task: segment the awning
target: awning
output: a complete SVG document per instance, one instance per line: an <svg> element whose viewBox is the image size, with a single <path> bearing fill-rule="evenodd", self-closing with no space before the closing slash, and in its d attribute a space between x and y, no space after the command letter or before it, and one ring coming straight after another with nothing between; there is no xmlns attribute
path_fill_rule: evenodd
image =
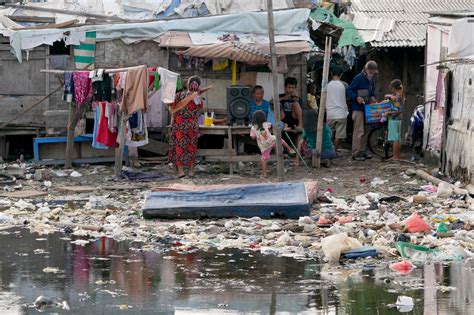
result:
<svg viewBox="0 0 474 315"><path fill-rule="evenodd" d="M218 58L220 57L211 56L214 52L216 48L219 48L224 42L218 44L208 45L193 45L193 44L188 32L182 32L170 31L159 37L160 47L177 48L199 48L199 54L207 53L209 55L201 56L208 58ZM310 51L309 45L307 41L298 40L298 41L276 42L276 51L277 55L291 55L308 52ZM252 47L258 50L262 54L269 55L270 53L269 45L266 43L241 43L245 46ZM190 55L189 53L180 52L183 54ZM224 57L230 59L229 57Z"/></svg>
<svg viewBox="0 0 474 315"><path fill-rule="evenodd" d="M191 47L186 50L175 52L179 54L190 56L208 58L226 58L240 62L257 63L265 63L269 61L270 56L262 52L254 46L248 45L242 43L229 41L222 44L204 45Z"/></svg>

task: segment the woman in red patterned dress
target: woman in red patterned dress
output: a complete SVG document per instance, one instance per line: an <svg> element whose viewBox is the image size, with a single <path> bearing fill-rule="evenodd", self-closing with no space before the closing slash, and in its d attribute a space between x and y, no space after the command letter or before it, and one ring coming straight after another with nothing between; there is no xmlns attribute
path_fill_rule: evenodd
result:
<svg viewBox="0 0 474 315"><path fill-rule="evenodd" d="M173 116L171 127L171 135L169 143L169 160L176 166L178 173L178 177L181 178L185 176L184 167L188 168L188 175L193 178L194 172L195 154L197 150L199 131L199 123L200 111L203 105L200 88L201 81L199 77L195 76L188 79L187 90L176 94L175 103L170 108L170 112Z"/></svg>

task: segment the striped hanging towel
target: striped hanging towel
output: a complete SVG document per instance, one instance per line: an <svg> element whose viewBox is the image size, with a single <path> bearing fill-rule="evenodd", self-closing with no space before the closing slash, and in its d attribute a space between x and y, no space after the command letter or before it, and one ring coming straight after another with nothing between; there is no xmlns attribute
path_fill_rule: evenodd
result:
<svg viewBox="0 0 474 315"><path fill-rule="evenodd" d="M75 69L81 70L84 69L94 69L95 56L96 44L96 32L87 32L86 35L85 41L81 41L79 45L74 45L74 53Z"/></svg>

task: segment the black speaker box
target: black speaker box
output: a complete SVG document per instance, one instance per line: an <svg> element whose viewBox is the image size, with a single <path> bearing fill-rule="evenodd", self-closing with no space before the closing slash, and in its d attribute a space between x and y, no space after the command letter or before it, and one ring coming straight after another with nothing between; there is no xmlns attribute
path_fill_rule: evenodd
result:
<svg viewBox="0 0 474 315"><path fill-rule="evenodd" d="M227 120L229 125L249 125L250 102L251 92L250 87L244 86L235 85L227 88Z"/></svg>

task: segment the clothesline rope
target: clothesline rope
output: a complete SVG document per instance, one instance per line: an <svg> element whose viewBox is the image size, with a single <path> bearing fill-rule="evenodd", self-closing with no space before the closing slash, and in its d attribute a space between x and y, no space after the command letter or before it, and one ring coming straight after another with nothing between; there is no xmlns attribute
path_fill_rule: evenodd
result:
<svg viewBox="0 0 474 315"><path fill-rule="evenodd" d="M96 71L99 69L93 70L59 70L45 69L41 69L40 72L43 73L60 74L64 74L65 72L84 71ZM104 69L104 73L110 73L125 72L135 67L126 67L124 68L108 69ZM149 75L155 75L155 73L154 72L150 72Z"/></svg>

